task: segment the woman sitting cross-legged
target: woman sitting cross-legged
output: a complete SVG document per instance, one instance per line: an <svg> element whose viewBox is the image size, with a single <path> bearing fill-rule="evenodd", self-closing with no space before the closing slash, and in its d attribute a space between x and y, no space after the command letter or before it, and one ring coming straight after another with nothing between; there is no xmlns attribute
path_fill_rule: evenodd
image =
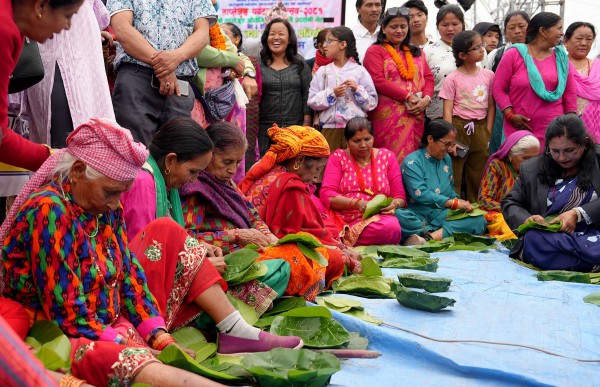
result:
<svg viewBox="0 0 600 387"><path fill-rule="evenodd" d="M527 221L531 221L542 224L555 224L561 220L560 229L556 232L534 229L527 231L512 250L510 256L532 264L544 270L568 270L584 272L600 272L600 201L597 196L600 191L600 147L594 144L580 118L571 114L558 117L551 121L546 130L545 139L546 148L543 154L522 164L519 180L502 202L502 211L509 226L514 229ZM544 218L552 215L557 216L547 223Z"/></svg>
<svg viewBox="0 0 600 387"><path fill-rule="evenodd" d="M200 171L204 169L212 158L212 142L202 127L189 117L181 117L170 121L161 127L149 145L150 155L147 163L137 177L130 191L122 196L126 224L140 224L140 219L146 219L147 223L132 239L131 248L138 258L146 273L150 290L157 298L161 313L165 319L169 332L196 321L204 312L215 322L219 331L218 344L220 353L265 351L276 347L297 347L300 343L298 338L282 337L263 332L247 324L225 295L227 285L215 267L225 268L222 252L213 246L201 243L189 235L183 227L183 214L177 190L185 183L196 180ZM263 312L268 307L275 296L271 288L263 288L254 298L266 299L264 304L259 305Z"/></svg>
<svg viewBox="0 0 600 387"><path fill-rule="evenodd" d="M402 165L403 178L407 192L410 198L408 208L397 209L395 214L402 225L403 236L407 238L415 234L423 233L426 239L440 240L451 235L455 232L467 232L472 234L481 235L486 231L486 221L483 216L469 217L457 220L446 220L449 209L462 209L468 212L474 209L469 202L458 198L453 183L452 162L448 152L456 146L456 129L449 122L437 119L429 123L426 128L421 141L422 148L410 154L405 160ZM410 237L404 244L420 244L424 242L421 238Z"/></svg>
<svg viewBox="0 0 600 387"><path fill-rule="evenodd" d="M395 210L406 205L404 188L396 156L390 150L382 148L373 148L373 127L367 118L353 118L347 122L344 134L348 144L348 150L336 150L328 160L320 193L321 202L336 215L341 217L345 223L349 225L349 229L344 231L343 241L348 245L375 245L396 244L400 243L401 233L400 225L393 215ZM380 215L375 215L363 221L362 217L368 202L378 194L382 194L393 198L393 202L387 207L382 210Z"/></svg>
<svg viewBox="0 0 600 387"><path fill-rule="evenodd" d="M265 253L274 257L282 257L291 264L292 272L286 294L300 294L310 301L343 274L345 263L350 271L357 272L361 270L360 263L356 261L360 256L357 252L343 245L339 241L325 224L316 203L318 199L312 196L309 184L314 185L320 175L330 151L329 146L322 134L310 127L292 126L285 129L274 126L269 131L269 136L274 143L263 157L247 174L240 184L241 191L248 197L259 212L260 216L278 238L291 233L306 232L316 237L324 244L335 248L317 248L328 260L328 265L325 269L310 259L306 259L295 246L287 245L267 249Z"/></svg>
<svg viewBox="0 0 600 387"><path fill-rule="evenodd" d="M126 385L137 383L168 385L217 385L192 373L161 364L153 355L150 347L159 350L176 343L168 334L165 319L178 314L178 309L160 310L158 302L148 287L145 272L128 245L122 209L119 203L120 195L130 188L148 154L144 145L133 142L130 132L109 121L92 120L71 133L67 140L67 148L54 153L42 166L21 192L0 230L3 246L5 295L25 306L32 320L51 320L71 339L72 349L71 370L73 375L95 385ZM190 262L202 258L205 250L197 245L185 245L180 238L181 248Z"/></svg>
<svg viewBox="0 0 600 387"><path fill-rule="evenodd" d="M522 162L539 155L539 140L528 131L517 131L510 135L498 150L490 156L484 170L483 180L480 185L478 199L480 209L488 211L485 216L488 221L488 230L489 234L499 240L512 239L516 237L502 216L500 202L512 188L518 178Z"/></svg>

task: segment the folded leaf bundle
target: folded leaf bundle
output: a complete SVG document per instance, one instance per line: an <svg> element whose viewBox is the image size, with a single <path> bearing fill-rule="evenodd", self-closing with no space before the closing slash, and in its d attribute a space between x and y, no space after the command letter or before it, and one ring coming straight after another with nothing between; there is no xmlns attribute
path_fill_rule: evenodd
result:
<svg viewBox="0 0 600 387"><path fill-rule="evenodd" d="M591 283L590 274L586 273L568 271L556 270L552 270L548 271L541 271L535 274L539 281L556 281L569 282L589 284Z"/></svg>
<svg viewBox="0 0 600 387"><path fill-rule="evenodd" d="M537 223L531 220L527 221L518 227L517 229L520 235L524 235L527 232L532 229L537 229L546 231L551 232L557 232L561 229L562 225L562 221L550 224L548 223L556 217L556 215L552 215L545 218L546 224Z"/></svg>
<svg viewBox="0 0 600 387"><path fill-rule="evenodd" d="M409 269L432 272L437 272L439 258L395 258L393 259L385 260L381 266L385 268L390 268Z"/></svg>
<svg viewBox="0 0 600 387"><path fill-rule="evenodd" d="M442 292L446 292L449 288L452 280L447 278L439 278L421 275L422 274L407 273L399 274L398 277L401 285L410 288L419 288L431 293Z"/></svg>
<svg viewBox="0 0 600 387"><path fill-rule="evenodd" d="M368 202L362 218L363 220L368 218L379 213L383 208L387 207L392 203L393 199L386 196L382 194L378 194L372 199Z"/></svg>
<svg viewBox="0 0 600 387"><path fill-rule="evenodd" d="M330 318L320 317L308 317L310 318L299 317L277 316L271 325L270 333L285 336L299 336L304 342L305 347L314 348L339 348L344 344L350 341L350 335L344 327L336 321Z"/></svg>
<svg viewBox="0 0 600 387"><path fill-rule="evenodd" d="M296 386L319 387L327 385L328 381L333 374L341 369L341 361L333 355L328 353L319 353L304 349L297 350L282 348L277 348L270 351L251 354L244 357L241 363L246 370L253 374L261 386L279 387L290 386Z"/></svg>
<svg viewBox="0 0 600 387"><path fill-rule="evenodd" d="M449 221L462 219L467 217L484 216L488 212L479 208L479 203L470 203L474 207L474 211L468 212L463 209L449 210L445 219Z"/></svg>
<svg viewBox="0 0 600 387"><path fill-rule="evenodd" d="M259 253L250 249L244 248L229 254L224 257L227 266L227 270L223 275L224 280L230 285L234 285L250 281L250 280L258 278L264 275L268 272L268 267L263 263L255 261L260 257Z"/></svg>
<svg viewBox="0 0 600 387"><path fill-rule="evenodd" d="M451 246L453 242L449 241L439 241L431 239L422 245L419 245L412 248L417 249L425 252L430 253L441 251L446 249L450 246Z"/></svg>
<svg viewBox="0 0 600 387"><path fill-rule="evenodd" d="M432 312L438 312L447 307L454 306L456 301L453 299L413 290L401 286L396 293L396 298L401 305L414 309L417 309Z"/></svg>
<svg viewBox="0 0 600 387"><path fill-rule="evenodd" d="M54 371L63 368L68 368L70 364L71 343L68 338L57 325L48 320L42 320L35 323L30 330L25 342L33 347L33 351L35 355L42 363L46 368Z"/></svg>
<svg viewBox="0 0 600 387"><path fill-rule="evenodd" d="M385 245L377 247L378 254L385 259L396 258L416 258L421 257L426 258L430 257L429 253L416 249L402 246L392 245Z"/></svg>
<svg viewBox="0 0 600 387"><path fill-rule="evenodd" d="M364 321L378 325L380 325L383 321L370 315L364 311L364 308L361 303L357 300L345 297L335 296L329 296L325 297L317 297L316 302L317 304L328 308L335 311L349 315Z"/></svg>
<svg viewBox="0 0 600 387"><path fill-rule="evenodd" d="M392 290L392 285L395 284L395 280L380 276L364 277L360 276L351 276L339 280L333 284L333 288L334 292L354 294L364 297L381 298L394 298L394 293Z"/></svg>

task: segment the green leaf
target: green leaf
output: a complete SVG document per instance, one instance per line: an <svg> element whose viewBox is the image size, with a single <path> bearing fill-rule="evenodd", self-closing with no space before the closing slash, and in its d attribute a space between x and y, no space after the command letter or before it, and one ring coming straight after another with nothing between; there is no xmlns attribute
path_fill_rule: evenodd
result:
<svg viewBox="0 0 600 387"><path fill-rule="evenodd" d="M551 232L557 232L561 229L562 225L562 221L552 224L540 224L530 220L524 223L517 228L519 234L523 235L527 232L532 229L537 229L546 231ZM546 223L551 221L558 215L551 215L544 219Z"/></svg>
<svg viewBox="0 0 600 387"><path fill-rule="evenodd" d="M244 302L226 292L227 297L236 310L238 310L244 319L248 324L253 325L258 321L260 317L257 311L252 307Z"/></svg>
<svg viewBox="0 0 600 387"><path fill-rule="evenodd" d="M360 261L362 266L362 270L361 275L365 277L378 276L382 276L382 272L381 269L376 261L372 257L368 256L366 257L365 257Z"/></svg>
<svg viewBox="0 0 600 387"><path fill-rule="evenodd" d="M431 239L433 240L428 241L422 245L415 246L412 248L416 249L429 253L431 253L441 251L449 247L453 242L445 241L438 241Z"/></svg>
<svg viewBox="0 0 600 387"><path fill-rule="evenodd" d="M383 322L383 320L377 318L371 315L363 310L354 310L354 309L344 313L346 314L364 321L367 322L377 325L381 325Z"/></svg>
<svg viewBox="0 0 600 387"><path fill-rule="evenodd" d="M304 256L317 262L320 266L324 267L328 267L328 262L326 258L319 252L313 248L307 246L302 243L297 243L297 245L299 249Z"/></svg>
<svg viewBox="0 0 600 387"><path fill-rule="evenodd" d="M323 247L323 244L313 236L304 234L288 234L279 240L275 245L280 245L288 243L301 243L307 246L312 248Z"/></svg>
<svg viewBox="0 0 600 387"><path fill-rule="evenodd" d="M328 308L321 306L309 306L307 307L297 308L289 310L280 314L280 316L299 317L307 317L305 318L314 317L321 317L331 319L332 315Z"/></svg>
<svg viewBox="0 0 600 387"><path fill-rule="evenodd" d="M392 245L384 245L377 248L379 254L386 259L397 258L428 258L430 257L429 253L416 249L402 246Z"/></svg>
<svg viewBox="0 0 600 387"><path fill-rule="evenodd" d="M382 194L378 194L368 202L365 210L362 217L363 220L368 218L379 213L384 208L388 206L393 202L393 198L389 198Z"/></svg>
<svg viewBox="0 0 600 387"><path fill-rule="evenodd" d="M329 296L327 297L319 297L316 299L322 299L328 306L330 305L337 308L343 308L347 307L351 309L365 310L360 301L351 298L339 296Z"/></svg>
<svg viewBox="0 0 600 387"><path fill-rule="evenodd" d="M365 337L359 336L361 335L357 332L350 332L350 336L351 338L349 342L344 345L344 348L348 349L361 350L365 350L368 348L369 340Z"/></svg>
<svg viewBox="0 0 600 387"><path fill-rule="evenodd" d="M227 283L232 286L235 285L249 282L253 280L261 278L267 274L270 268L263 262L254 262L254 264L247 270L243 276L234 283Z"/></svg>
<svg viewBox="0 0 600 387"><path fill-rule="evenodd" d="M433 272L437 271L439 258L416 258L412 259L408 258L396 258L394 259L387 260L382 263L382 267L387 268L394 268L409 269L425 271Z"/></svg>
<svg viewBox="0 0 600 387"><path fill-rule="evenodd" d="M432 293L441 292L446 292L449 288L452 280L447 278L432 277L426 276L420 274L408 273L398 274L399 281L403 286L411 288L419 288L423 289L428 292Z"/></svg>
<svg viewBox="0 0 600 387"><path fill-rule="evenodd" d="M216 356L209 359L204 360L199 364L216 372L220 372L226 374L243 378L250 380L252 376L252 374L245 370L241 365L242 357L234 356Z"/></svg>
<svg viewBox="0 0 600 387"><path fill-rule="evenodd" d="M172 337L182 346L195 352L196 356L195 361L200 362L214 355L217 350L217 345L214 343L208 343L202 333L198 329L191 327L184 327L172 333Z"/></svg>
<svg viewBox="0 0 600 387"><path fill-rule="evenodd" d="M314 301L319 305L334 310L341 313L351 310L351 307L347 306L339 307L327 304L323 299L320 299L318 298Z"/></svg>
<svg viewBox="0 0 600 387"><path fill-rule="evenodd" d="M259 250L260 247L258 245L254 244L248 244L244 246L244 248L256 251Z"/></svg>
<svg viewBox="0 0 600 387"><path fill-rule="evenodd" d="M245 248L229 254L224 257L225 261L227 265L227 269L223 276L224 279L228 284L233 285L245 282L244 278L247 272L252 268L256 260L261 256L258 252Z"/></svg>
<svg viewBox="0 0 600 387"><path fill-rule="evenodd" d="M597 293L592 293L588 295L583 298L584 302L600 306L600 293L596 292Z"/></svg>
<svg viewBox="0 0 600 387"><path fill-rule="evenodd" d="M268 316L266 317L262 317L253 325L256 327L260 329L265 330L270 327L272 323L276 316Z"/></svg>
<svg viewBox="0 0 600 387"><path fill-rule="evenodd" d="M307 318L299 317L277 316L273 322L270 329L270 333L285 336L296 336L301 337L304 342L305 347L318 348L338 348L350 340L350 335L338 322L330 318L320 317L313 317Z"/></svg>
<svg viewBox="0 0 600 387"><path fill-rule="evenodd" d="M411 290L404 287L400 287L397 292L396 297L399 303L404 306L414 309L417 309L432 312L438 312L449 306L454 306L456 301L450 298L438 296L432 294Z"/></svg>
<svg viewBox="0 0 600 387"><path fill-rule="evenodd" d="M228 384L231 382L243 381L246 379L241 377L227 374L227 373L216 371L197 362L180 348L172 345L165 348L157 357L162 363L186 370L193 373L201 375L214 380L224 382Z"/></svg>
<svg viewBox="0 0 600 387"><path fill-rule="evenodd" d="M253 374L261 386L278 387L296 386L319 387L326 385L331 375L341 369L341 361L334 356L328 353L319 353L304 349L296 350L280 348L276 348L268 352L256 353L244 357L242 364L244 368Z"/></svg>
<svg viewBox="0 0 600 387"><path fill-rule="evenodd" d="M28 335L25 339L25 343L32 347L33 351L35 352L39 350L41 348L42 344L34 338L29 336Z"/></svg>
<svg viewBox="0 0 600 387"><path fill-rule="evenodd" d="M51 370L55 370L69 367L70 363L71 344L69 340L62 330L51 321L46 320L42 320L35 323L30 330L26 342L31 342L33 347L38 349L34 353L37 358L43 363L45 367Z"/></svg>
<svg viewBox="0 0 600 387"><path fill-rule="evenodd" d="M447 217L446 215L446 220L450 221L453 220L457 220L469 217L481 216L487 214L487 211L479 209L479 203L470 203L474 207L474 211L468 212L464 209L448 210Z"/></svg>
<svg viewBox="0 0 600 387"><path fill-rule="evenodd" d="M462 232L453 232L454 243L462 243L466 245L476 243L480 243L483 247L483 245L488 246L495 246L497 240L494 238L483 236Z"/></svg>
<svg viewBox="0 0 600 387"><path fill-rule="evenodd" d="M356 294L365 297L390 298L394 298L394 294L390 285L385 277L373 277L352 276L339 280L334 283L334 291L342 293Z"/></svg>
<svg viewBox="0 0 600 387"><path fill-rule="evenodd" d="M272 309L268 311L263 314L264 317L276 315L295 308L306 307L306 300L302 297L287 297L276 300Z"/></svg>
<svg viewBox="0 0 600 387"><path fill-rule="evenodd" d="M585 273L557 270L552 270L550 271L541 271L536 274L538 281L556 281L569 282L589 284L591 283L589 274Z"/></svg>

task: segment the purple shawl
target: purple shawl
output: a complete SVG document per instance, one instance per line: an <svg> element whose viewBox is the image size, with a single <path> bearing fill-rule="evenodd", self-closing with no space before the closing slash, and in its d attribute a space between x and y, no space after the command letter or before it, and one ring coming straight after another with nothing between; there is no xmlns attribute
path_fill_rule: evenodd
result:
<svg viewBox="0 0 600 387"><path fill-rule="evenodd" d="M252 228L252 223L250 217L249 210L245 200L232 182L224 183L211 174L205 171L201 171L196 181L186 184L179 189L179 193L182 198L195 194L202 198L202 201L211 206L212 210L225 219L232 222L238 228Z"/></svg>
<svg viewBox="0 0 600 387"><path fill-rule="evenodd" d="M528 135L533 135L533 133L529 131L525 130L521 130L513 133L507 137L505 141L498 150L489 157L485 166L484 170L484 174L492 160L497 159L501 160L505 159L508 155L513 146L522 138Z"/></svg>
<svg viewBox="0 0 600 387"><path fill-rule="evenodd" d="M590 74L587 76L583 76L577 71L572 63L570 64L571 68L577 88L577 96L592 101L600 100L600 60L596 59L593 63L590 70Z"/></svg>

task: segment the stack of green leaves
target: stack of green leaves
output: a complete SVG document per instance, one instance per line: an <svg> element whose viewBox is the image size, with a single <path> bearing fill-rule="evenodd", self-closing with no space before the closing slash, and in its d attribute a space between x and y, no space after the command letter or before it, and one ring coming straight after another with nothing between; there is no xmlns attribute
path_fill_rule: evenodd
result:
<svg viewBox="0 0 600 387"><path fill-rule="evenodd" d="M327 385L329 380L333 374L341 369L341 361L334 356L328 353L319 353L304 349L296 350L277 348L268 352L258 353L245 356L241 363L246 370L253 374L261 386L279 387L290 386L296 386L319 387Z"/></svg>
<svg viewBox="0 0 600 387"><path fill-rule="evenodd" d="M277 241L276 245L280 245L288 243L295 243L304 256L315 261L322 267L328 266L328 261L321 253L316 250L316 248L325 246L315 238L310 235L302 234L289 234Z"/></svg>
<svg viewBox="0 0 600 387"><path fill-rule="evenodd" d="M474 211L468 212L464 209L448 210L446 218L447 221L457 220L469 217L482 216L488 213L487 211L480 209L478 203L470 203L474 207Z"/></svg>
<svg viewBox="0 0 600 387"><path fill-rule="evenodd" d="M406 287L411 288L419 288L431 293L444 292L448 291L452 280L447 278L425 276L420 274L408 273L404 273L402 274L398 274L400 284Z"/></svg>
<svg viewBox="0 0 600 387"><path fill-rule="evenodd" d="M306 300L302 297L287 297L276 300L272 309L264 313L262 317L253 325L261 329L269 328L276 316L287 312L294 309L302 308L306 307Z"/></svg>
<svg viewBox="0 0 600 387"><path fill-rule="evenodd" d="M394 291L398 283L393 279L382 276L372 276L366 277L357 275L353 275L348 277L343 277L338 280L333 282L332 286L334 293L342 293L351 294L367 298L393 298L396 296Z"/></svg>
<svg viewBox="0 0 600 387"><path fill-rule="evenodd" d="M389 197L385 197L387 196L382 194L378 194L368 202L362 218L363 220L380 213L381 209L390 206L394 198Z"/></svg>
<svg viewBox="0 0 600 387"><path fill-rule="evenodd" d="M520 235L524 235L527 232L532 229L537 229L552 232L557 232L561 229L562 225L562 220L552 224L548 223L553 220L557 215L551 215L544 218L546 224L542 224L529 220L522 224L517 229Z"/></svg>
<svg viewBox="0 0 600 387"><path fill-rule="evenodd" d="M569 271L555 270L550 270L546 271L540 271L535 275L539 281L555 281L570 282L588 284L600 284L600 273L585 273Z"/></svg>
<svg viewBox="0 0 600 387"><path fill-rule="evenodd" d="M70 362L71 344L67 336L63 333L61 329L52 322L47 320L43 320L35 323L29 331L25 342L33 348L33 352L38 359L42 362L45 367L50 370L56 370L70 367Z"/></svg>
<svg viewBox="0 0 600 387"><path fill-rule="evenodd" d="M397 291L396 298L401 305L414 309L422 310L430 312L438 312L447 307L454 306L456 300L449 298L439 296L424 292L421 292L409 289L403 286L400 286Z"/></svg>
<svg viewBox="0 0 600 387"><path fill-rule="evenodd" d="M223 275L224 280L231 286L247 282L264 276L268 272L268 268L264 263L256 261L260 255L259 253L250 249L244 248L229 254L224 257L227 265L227 270Z"/></svg>
<svg viewBox="0 0 600 387"><path fill-rule="evenodd" d="M348 297L332 296L326 297L317 297L316 302L318 305L323 306L335 311L346 314L373 324L380 325L383 321L372 316L365 311L360 301Z"/></svg>
<svg viewBox="0 0 600 387"><path fill-rule="evenodd" d="M370 246L362 249L361 254L365 257L362 262L363 266L363 272L365 272L365 266L367 266L367 272L370 272L370 266L371 262L367 259L379 260L384 259L380 266L386 268L393 268L410 269L436 272L438 259L431 259L429 253L418 249L395 245L382 245L380 246Z"/></svg>
<svg viewBox="0 0 600 387"><path fill-rule="evenodd" d="M444 241L452 241L451 245L442 251L468 250L473 251L482 251L494 249L498 248L496 239L484 236L475 235L467 233L461 232L455 232L451 238L444 239Z"/></svg>

